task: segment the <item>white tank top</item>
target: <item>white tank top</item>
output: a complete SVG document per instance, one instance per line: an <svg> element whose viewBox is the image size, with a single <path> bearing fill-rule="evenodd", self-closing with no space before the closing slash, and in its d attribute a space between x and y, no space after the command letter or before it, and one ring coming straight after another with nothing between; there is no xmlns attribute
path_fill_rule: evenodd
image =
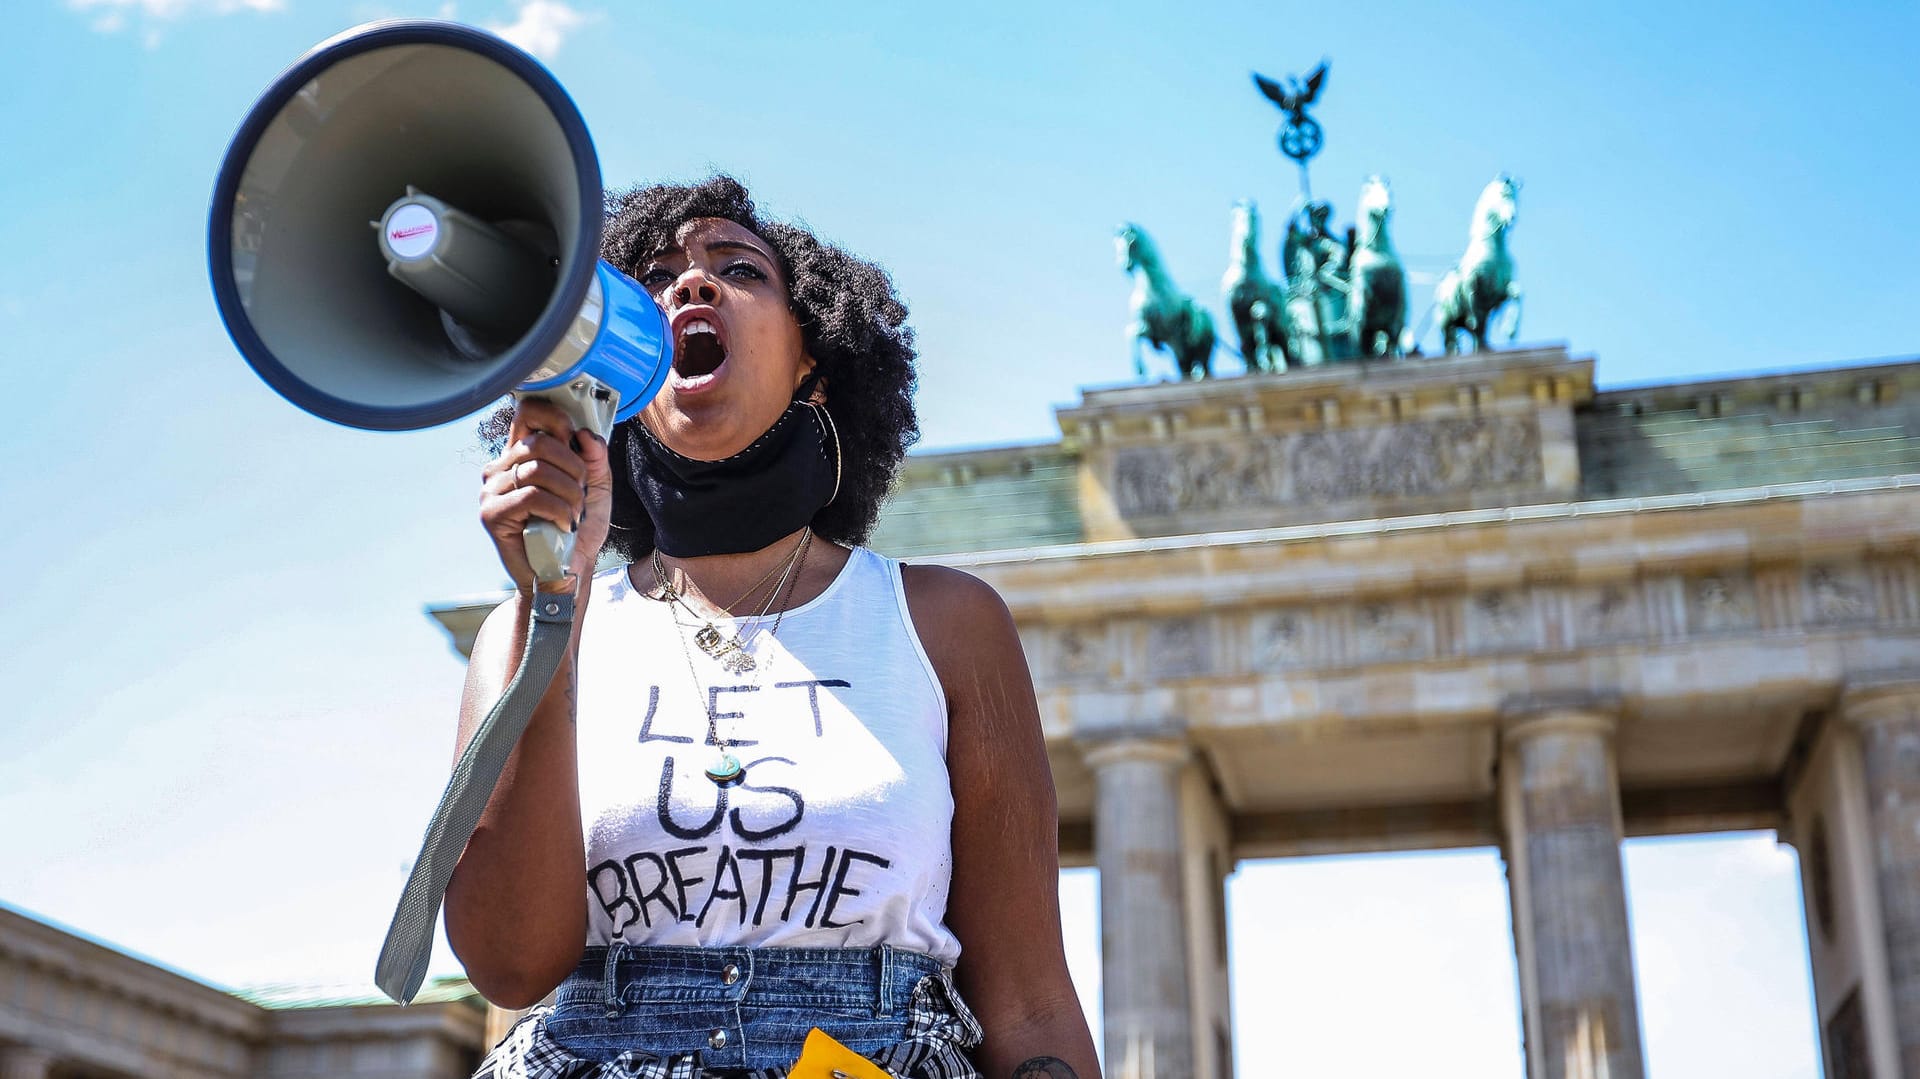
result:
<svg viewBox="0 0 1920 1079"><path fill-rule="evenodd" d="M822 595L788 612L771 638L771 619L748 639L760 668L734 675L692 641L699 624L686 611L635 591L624 566L596 574L580 645L577 707L578 767L587 858L588 945L867 947L885 943L956 962L960 944L944 923L951 873L952 796L946 762L948 718L944 692L909 618L898 563L859 547ZM723 789L705 774L721 756L714 735L746 766L745 781ZM720 619L715 625L731 635L752 619Z"/></svg>

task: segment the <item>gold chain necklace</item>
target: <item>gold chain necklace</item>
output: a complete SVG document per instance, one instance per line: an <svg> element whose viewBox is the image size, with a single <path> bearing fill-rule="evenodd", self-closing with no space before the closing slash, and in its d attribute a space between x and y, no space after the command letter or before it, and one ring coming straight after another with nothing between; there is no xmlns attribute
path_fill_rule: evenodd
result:
<svg viewBox="0 0 1920 1079"><path fill-rule="evenodd" d="M735 744L731 738L721 740L717 730L717 719L710 701L706 708L708 719L707 743L720 749L720 758L705 769L706 776L718 786L728 787L744 781L746 768L732 751ZM764 618L785 587L789 604L803 572L811 537L810 528L803 536L794 553L786 562L787 570L776 585L759 617ZM678 618L672 615L669 609L697 697L707 695L696 669ZM770 642L775 639L787 608L784 604L781 610L774 614L774 622L767 635ZM668 599L673 595L671 587L660 573L656 554L656 577ZM749 656L748 670L757 669ZM729 663L729 672L742 673ZM758 686L761 675L757 673L753 685ZM772 657L769 653L766 664L771 665ZM742 646L740 654L746 654Z"/></svg>
<svg viewBox="0 0 1920 1079"><path fill-rule="evenodd" d="M652 553L652 567L666 600L677 605L701 624L694 638L701 650L722 663L730 673L740 675L754 670L756 662L747 650L741 634L725 634L712 618L703 618L689 606L670 582L657 548ZM734 602L718 609L732 617L732 609L759 589L777 571L781 571L783 584L811 535L809 528L787 557L776 565ZM766 617L780 591L780 584L776 585L752 623L755 627Z"/></svg>
<svg viewBox="0 0 1920 1079"><path fill-rule="evenodd" d="M733 610L754 594L771 579L792 559L794 552L790 552L789 557L774 565L751 586L731 602L719 608L731 616Z"/></svg>

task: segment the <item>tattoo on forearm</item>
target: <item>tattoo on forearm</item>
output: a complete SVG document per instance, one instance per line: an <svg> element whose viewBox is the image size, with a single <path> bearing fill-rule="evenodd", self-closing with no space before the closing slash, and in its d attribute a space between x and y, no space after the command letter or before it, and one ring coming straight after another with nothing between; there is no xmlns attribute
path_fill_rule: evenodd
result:
<svg viewBox="0 0 1920 1079"><path fill-rule="evenodd" d="M1079 1079L1073 1068L1058 1058L1050 1056L1038 1056L1030 1059L1014 1068L1013 1079Z"/></svg>

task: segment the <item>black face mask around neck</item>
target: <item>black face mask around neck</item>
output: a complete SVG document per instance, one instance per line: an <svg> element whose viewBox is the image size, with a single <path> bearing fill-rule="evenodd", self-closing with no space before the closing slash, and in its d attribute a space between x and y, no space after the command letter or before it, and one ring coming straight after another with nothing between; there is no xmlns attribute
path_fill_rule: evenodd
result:
<svg viewBox="0 0 1920 1079"><path fill-rule="evenodd" d="M741 452L720 461L699 461L680 455L667 447L642 425L627 441L628 480L654 526L656 546L661 553L678 558L757 551L802 528L836 496L839 479L838 440L829 434L831 421L824 408L797 399L767 431Z"/></svg>

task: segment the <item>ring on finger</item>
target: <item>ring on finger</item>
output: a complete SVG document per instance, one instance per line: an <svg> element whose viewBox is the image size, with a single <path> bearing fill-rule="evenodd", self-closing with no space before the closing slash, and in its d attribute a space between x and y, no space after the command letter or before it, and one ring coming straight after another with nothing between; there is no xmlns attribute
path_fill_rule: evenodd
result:
<svg viewBox="0 0 1920 1079"><path fill-rule="evenodd" d="M513 484L512 490L518 490L521 485L521 481L519 471L521 466L525 462L517 462L512 468L511 473Z"/></svg>

